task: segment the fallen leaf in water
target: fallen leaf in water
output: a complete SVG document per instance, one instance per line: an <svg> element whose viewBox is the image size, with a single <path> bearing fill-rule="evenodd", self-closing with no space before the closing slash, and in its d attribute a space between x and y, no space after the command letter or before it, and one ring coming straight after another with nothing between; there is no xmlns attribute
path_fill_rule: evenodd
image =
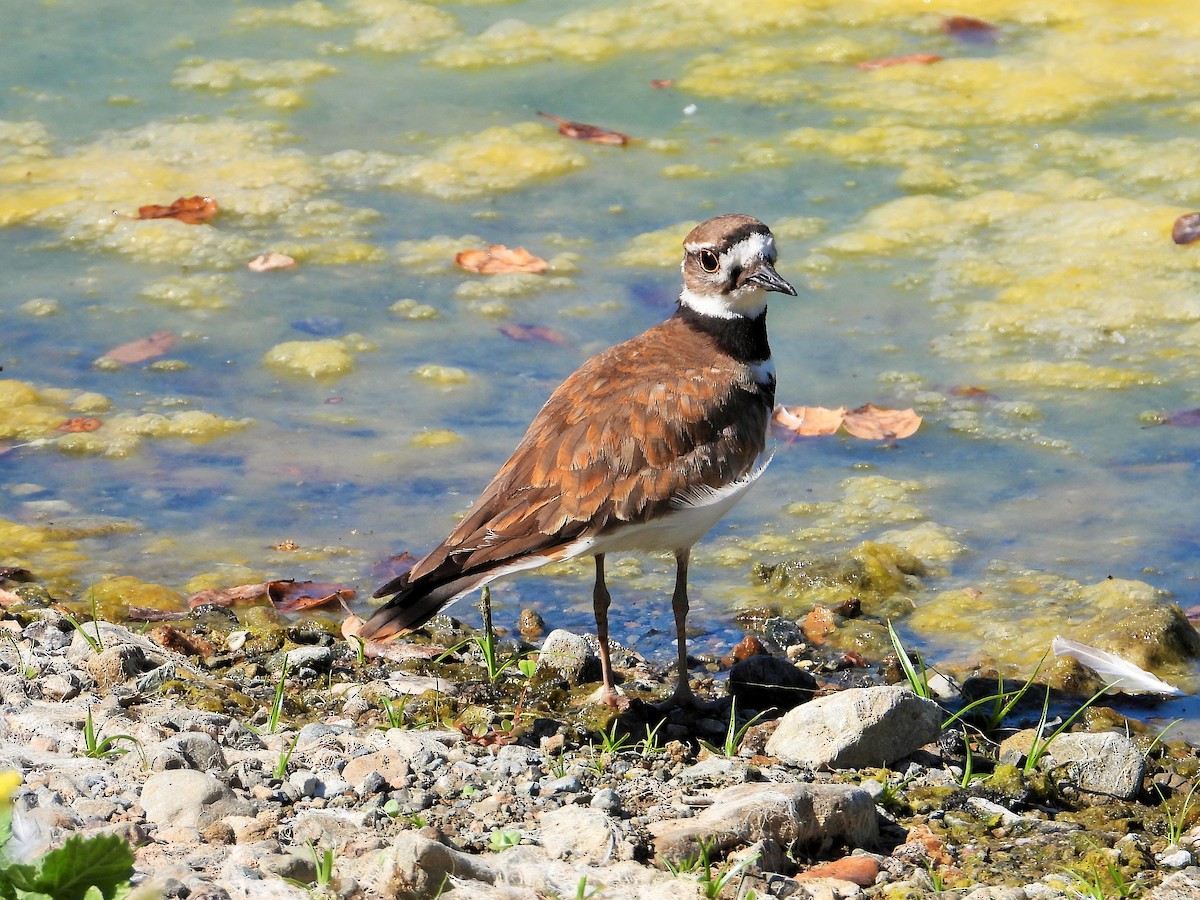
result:
<svg viewBox="0 0 1200 900"><path fill-rule="evenodd" d="M565 347L567 340L562 334L547 326L516 323L502 326L498 329L505 336L517 341L528 342L543 342Z"/></svg>
<svg viewBox="0 0 1200 900"><path fill-rule="evenodd" d="M1200 213L1190 213L1178 217L1173 226L1172 237L1175 243L1181 245L1189 244L1200 238Z"/></svg>
<svg viewBox="0 0 1200 900"><path fill-rule="evenodd" d="M910 64L918 64L927 65L942 61L943 57L930 53L916 53L903 56L889 57L863 61L856 64L857 68L864 71L869 71L901 65Z"/></svg>
<svg viewBox="0 0 1200 900"><path fill-rule="evenodd" d="M281 611L294 611L310 609L334 602L352 599L356 593L354 589L331 584L312 582L274 581L268 583L268 594L275 608Z"/></svg>
<svg viewBox="0 0 1200 900"><path fill-rule="evenodd" d="M942 20L941 27L943 32L966 43L981 44L990 44L995 43L998 29L986 21L976 18L967 16L949 16Z"/></svg>
<svg viewBox="0 0 1200 900"><path fill-rule="evenodd" d="M246 264L249 269L256 272L263 272L294 267L297 263L294 258L285 254L277 252L262 253Z"/></svg>
<svg viewBox="0 0 1200 900"><path fill-rule="evenodd" d="M1184 428L1189 428L1200 427L1200 409L1189 409L1187 410L1178 410L1164 415L1161 419L1160 424Z"/></svg>
<svg viewBox="0 0 1200 900"><path fill-rule="evenodd" d="M250 603L266 597L268 590L268 583L257 583L244 585L218 590L211 589L198 592L188 598L188 607L193 608L204 605L215 605L227 607L240 603Z"/></svg>
<svg viewBox="0 0 1200 900"><path fill-rule="evenodd" d="M900 410L880 409L868 403L847 413L842 424L847 432L854 436L869 440L895 440L907 437L915 433L923 419L912 409Z"/></svg>
<svg viewBox="0 0 1200 900"><path fill-rule="evenodd" d="M283 552L292 552L300 549L300 545L290 539L286 539L272 546L272 549Z"/></svg>
<svg viewBox="0 0 1200 900"><path fill-rule="evenodd" d="M840 428L847 411L845 407L834 409L801 406L787 407L780 405L775 408L774 419L777 423L800 436L819 436L833 434Z"/></svg>
<svg viewBox="0 0 1200 900"><path fill-rule="evenodd" d="M381 582L387 582L410 570L417 561L417 557L406 550L400 553L377 562L371 567L371 577L375 580Z"/></svg>
<svg viewBox="0 0 1200 900"><path fill-rule="evenodd" d="M22 567L10 566L0 566L0 582L8 582L25 583L32 582L34 578L30 570Z"/></svg>
<svg viewBox="0 0 1200 900"><path fill-rule="evenodd" d="M669 79L655 79L650 81L651 87L658 89L670 87L674 85L674 79L667 78Z"/></svg>
<svg viewBox="0 0 1200 900"><path fill-rule="evenodd" d="M987 389L974 386L959 386L951 388L947 391L948 395L952 396L968 398L976 398L995 399L997 396Z"/></svg>
<svg viewBox="0 0 1200 900"><path fill-rule="evenodd" d="M152 334L147 337L124 344L107 351L104 356L117 362L125 364L134 364L161 356L170 350L176 342L177 338L174 333L164 330Z"/></svg>
<svg viewBox="0 0 1200 900"><path fill-rule="evenodd" d="M521 272L535 274L544 273L548 268L546 261L531 254L522 247L510 249L503 245L493 244L485 250L470 250L459 252L455 257L456 264L465 270L487 275Z"/></svg>
<svg viewBox="0 0 1200 900"><path fill-rule="evenodd" d="M570 138L608 145L625 146L631 139L628 135L608 129L584 123L565 120L551 114L539 111L538 115L549 119L557 124L559 133Z"/></svg>
<svg viewBox="0 0 1200 900"><path fill-rule="evenodd" d="M55 430L69 433L92 432L98 430L102 424L101 420L93 417L74 417L56 426Z"/></svg>
<svg viewBox="0 0 1200 900"><path fill-rule="evenodd" d="M149 622L180 621L188 618L188 612L179 610L166 610L153 607L147 607L130 605L124 609L123 618L130 621Z"/></svg>
<svg viewBox="0 0 1200 900"><path fill-rule="evenodd" d="M187 224L198 224L211 218L219 212L219 205L212 197L195 195L191 197L179 197L170 206L146 205L138 207L138 219L146 219L172 218Z"/></svg>

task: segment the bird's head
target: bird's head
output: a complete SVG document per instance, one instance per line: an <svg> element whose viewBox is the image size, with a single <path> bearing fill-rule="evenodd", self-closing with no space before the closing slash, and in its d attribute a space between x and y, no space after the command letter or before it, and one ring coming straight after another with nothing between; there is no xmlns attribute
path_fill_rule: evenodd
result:
<svg viewBox="0 0 1200 900"><path fill-rule="evenodd" d="M766 292L778 292L795 296L796 290L776 272L774 265L777 255L774 238L768 226L748 215L728 214L709 219L692 230L684 240L683 285L680 302L698 313L719 318L757 318L766 309Z"/></svg>

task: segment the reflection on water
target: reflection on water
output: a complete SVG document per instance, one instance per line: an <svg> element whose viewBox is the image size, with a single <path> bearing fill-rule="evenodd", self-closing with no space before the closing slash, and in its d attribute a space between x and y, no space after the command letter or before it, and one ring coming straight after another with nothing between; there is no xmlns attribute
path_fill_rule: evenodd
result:
<svg viewBox="0 0 1200 900"><path fill-rule="evenodd" d="M1192 143L1176 136L1200 119L1200 18L1184 9L1096 0L1047 18L1043 4L1013 0L964 4L998 28L995 44L958 40L924 4L899 0L759 4L594 1L563 17L555 4L447 5L309 0L289 7L190 2L135 17L81 3L23 4L5 17L0 130L0 357L8 387L0 396L5 562L26 564L61 591L123 574L182 592L275 575L369 586L372 561L439 540L502 461L543 399L582 359L668 315L678 284L679 239L692 223L721 211L747 211L770 223L780 240L780 271L802 290L799 299L772 298L771 328L784 404L916 406L927 419L918 435L891 448L841 437L784 443L763 482L695 553L697 648L721 651L736 637L733 609L776 600L750 577L751 562L843 548L888 533L930 564L911 638L935 657L990 652L1026 659L1031 648L1081 625L1037 600L1115 577L1143 581L1192 608L1197 577L1194 430L1152 426L1153 413L1200 406L1200 254L1170 242L1171 223L1200 192ZM668 654L668 560L628 561L614 571L616 636L652 653ZM501 621L532 605L556 625L591 627L585 565L510 581L495 592ZM454 252L492 242L525 247L553 263L548 275L482 278L455 269ZM210 226L135 220L137 206L197 194L214 196L223 210ZM567 141L535 113L541 110L618 129L636 138L626 149ZM131 366L105 364L105 351L161 330L177 336L166 356ZM253 274L244 262L271 249L295 256L296 269ZM935 53L942 61L862 70L855 63L915 53ZM513 340L501 326L549 325L562 342ZM972 586L984 589L959 615L932 604ZM80 415L102 421L91 433L55 430Z"/></svg>

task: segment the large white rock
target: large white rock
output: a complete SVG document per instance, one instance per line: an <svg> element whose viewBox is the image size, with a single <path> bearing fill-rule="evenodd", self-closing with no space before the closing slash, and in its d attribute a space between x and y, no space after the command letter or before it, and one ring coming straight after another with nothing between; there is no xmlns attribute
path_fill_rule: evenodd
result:
<svg viewBox="0 0 1200 900"><path fill-rule="evenodd" d="M906 686L885 686L848 690L816 699L793 709L785 715L767 743L767 752L790 764L813 769L885 766L914 752L940 735L943 711L935 702L918 697Z"/></svg>

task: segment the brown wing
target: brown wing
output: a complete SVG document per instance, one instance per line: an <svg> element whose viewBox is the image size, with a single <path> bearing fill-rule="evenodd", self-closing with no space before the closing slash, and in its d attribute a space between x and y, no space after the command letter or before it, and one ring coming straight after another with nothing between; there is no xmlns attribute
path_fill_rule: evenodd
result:
<svg viewBox="0 0 1200 900"><path fill-rule="evenodd" d="M665 511L690 485L720 486L750 471L764 448L767 422L773 402L772 389L754 382L747 367L720 353L710 339L674 318L588 361L553 394L535 418L516 450L446 541L413 568L409 579L418 579L452 562L453 568L463 571L561 547L586 534L600 534L624 522L642 522Z"/></svg>

